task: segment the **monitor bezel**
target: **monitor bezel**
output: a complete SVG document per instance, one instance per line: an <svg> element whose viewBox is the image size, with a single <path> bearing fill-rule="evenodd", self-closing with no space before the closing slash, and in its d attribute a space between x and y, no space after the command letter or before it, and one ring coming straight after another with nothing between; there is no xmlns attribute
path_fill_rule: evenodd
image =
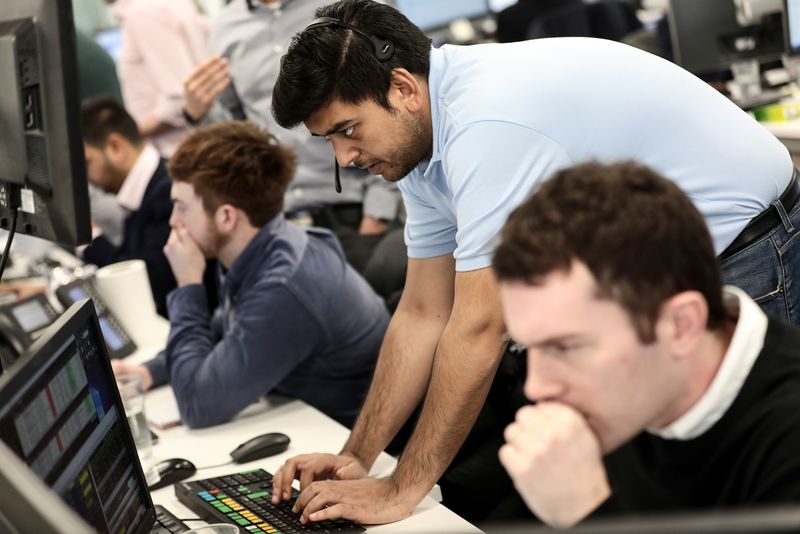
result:
<svg viewBox="0 0 800 534"><path fill-rule="evenodd" d="M39 72L41 76L40 93L41 116L47 153L46 157L50 195L34 186L23 188L26 208L33 201L36 213L19 209L16 231L65 245L79 245L91 242L91 229L88 190L80 116L80 100L78 90L77 43L71 2L40 0L4 0L0 21L29 19L34 23L38 53ZM9 230L14 211L10 206L0 204L0 229ZM0 178L0 188L10 194L10 188L19 186ZM60 174L67 174L71 180L54 178Z"/></svg>
<svg viewBox="0 0 800 534"><path fill-rule="evenodd" d="M108 376L114 376L108 352L93 303L90 299L84 299L73 304L53 323L43 333L33 344L27 353L18 359L0 378L0 418L4 417L10 408L11 400L16 396L20 389L37 375L52 356L53 352L59 349L76 330L90 321L99 342L101 352L99 357ZM110 388L122 423L124 438L128 447L136 454L136 446L126 418L124 409L118 388ZM145 489L145 516L137 528L131 534L147 534L155 523L155 508L149 491ZM134 467L140 484L147 488L146 478L137 454Z"/></svg>

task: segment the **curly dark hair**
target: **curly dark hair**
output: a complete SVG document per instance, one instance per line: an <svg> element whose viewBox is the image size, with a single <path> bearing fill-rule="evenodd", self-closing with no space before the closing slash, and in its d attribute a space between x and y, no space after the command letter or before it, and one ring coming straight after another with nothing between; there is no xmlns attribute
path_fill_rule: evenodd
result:
<svg viewBox="0 0 800 534"><path fill-rule="evenodd" d="M595 277L601 295L617 302L627 311L642 342L652 342L655 338L654 328L662 303L680 291L695 290L703 294L709 308L708 329L715 329L722 325L725 315L722 300L722 280L711 237L704 218L676 184L635 161L606 165L594 162L566 169L557 173L511 214L503 230L501 242L494 254L493 266L499 281L521 281L537 286L550 273L558 271L568 272L574 259L584 263Z"/></svg>

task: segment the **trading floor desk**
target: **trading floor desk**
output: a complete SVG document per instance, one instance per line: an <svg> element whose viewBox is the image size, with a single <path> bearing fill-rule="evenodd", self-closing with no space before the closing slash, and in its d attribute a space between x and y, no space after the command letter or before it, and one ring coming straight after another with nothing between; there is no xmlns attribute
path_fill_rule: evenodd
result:
<svg viewBox="0 0 800 534"><path fill-rule="evenodd" d="M349 430L312 407L298 400L276 402L272 399L259 405L250 407L233 421L212 427L193 430L181 425L157 432L160 439L153 449L156 461L175 457L184 458L194 463L199 469L193 479L207 478L252 469L261 468L274 473L286 459L298 454L316 452L338 452L348 436ZM368 532L381 533L410 533L427 532L460 533L481 532L480 530L439 503L429 495L420 504L411 517L396 523L368 527ZM199 468L221 464L230 461L229 451L248 439L267 432L282 432L291 438L289 449L282 454L243 464L233 464L207 469ZM197 517L194 513L177 501L172 486L151 492L154 503L164 506L179 518ZM171 389L164 386L147 393L146 412L168 408L175 401ZM383 452L373 467L372 475L388 475L395 466L395 459ZM142 362L156 351L141 350L131 358ZM191 522L188 526L196 526L201 523ZM436 495L438 487L431 494Z"/></svg>

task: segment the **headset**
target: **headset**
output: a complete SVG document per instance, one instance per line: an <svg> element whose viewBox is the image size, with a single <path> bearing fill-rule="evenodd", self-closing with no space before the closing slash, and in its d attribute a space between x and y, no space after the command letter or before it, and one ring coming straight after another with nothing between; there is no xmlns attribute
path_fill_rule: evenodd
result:
<svg viewBox="0 0 800 534"><path fill-rule="evenodd" d="M395 50L395 46L392 41L378 38L346 22L330 17L320 17L313 20L302 32L314 29L330 27L333 28L343 28L351 30L357 35L371 42L374 48L375 57L382 63L388 61L393 57ZM335 168L335 189L338 194L342 192L340 176L340 170L338 162L334 156Z"/></svg>

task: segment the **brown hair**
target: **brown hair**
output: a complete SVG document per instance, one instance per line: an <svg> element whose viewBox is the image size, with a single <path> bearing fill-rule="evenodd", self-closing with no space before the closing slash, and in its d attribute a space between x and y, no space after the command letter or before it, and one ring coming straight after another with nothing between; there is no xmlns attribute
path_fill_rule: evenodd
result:
<svg viewBox="0 0 800 534"><path fill-rule="evenodd" d="M174 181L190 183L201 200L207 212L212 213L222 204L231 204L244 212L253 226L261 227L282 211L284 195L295 171L295 156L291 150L279 144L274 136L251 123L238 121L229 121L200 128L189 135L170 159L168 166L169 174Z"/></svg>
<svg viewBox="0 0 800 534"><path fill-rule="evenodd" d="M140 146L144 141L134 120L122 105L111 96L99 96L85 101L82 106L82 129L84 142L96 148L103 149L110 134L117 133L134 145Z"/></svg>
<svg viewBox="0 0 800 534"><path fill-rule="evenodd" d="M703 294L709 306L708 329L718 328L724 320L721 277L711 238L704 219L689 199L674 183L642 165L631 161L610 165L592 163L576 166L557 173L511 214L503 230L501 242L495 252L493 265L499 281L522 281L534 285L539 284L545 276L556 271L568 272L574 259L584 263L595 277L601 296L616 301L627 311L642 343L655 340L654 326L662 304L670 297L682 291L695 290Z"/></svg>

